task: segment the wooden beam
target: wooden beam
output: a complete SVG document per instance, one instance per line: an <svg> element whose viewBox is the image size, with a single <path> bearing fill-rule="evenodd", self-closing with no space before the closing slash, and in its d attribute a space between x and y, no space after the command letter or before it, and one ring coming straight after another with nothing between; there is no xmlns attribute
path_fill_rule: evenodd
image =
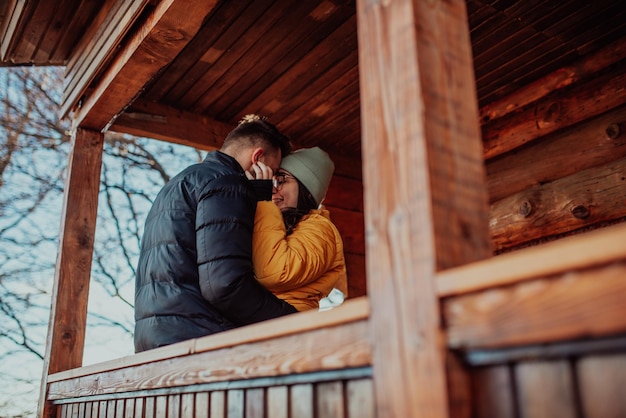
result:
<svg viewBox="0 0 626 418"><path fill-rule="evenodd" d="M508 285L541 277L556 275L590 266L606 264L626 259L626 224L621 224L568 237L556 241L500 255L487 260L480 261L437 273L438 294L442 298Z"/></svg>
<svg viewBox="0 0 626 418"><path fill-rule="evenodd" d="M577 83L626 58L626 37L619 40L584 58L572 65L562 68L543 77L538 80L523 87L508 96L484 106L480 110L480 118L482 123L486 123L495 119L502 117L544 97L556 91Z"/></svg>
<svg viewBox="0 0 626 418"><path fill-rule="evenodd" d="M15 0L10 0L7 5L2 6L6 8L6 14L2 20L1 33L4 36L0 40L0 56L2 61L7 61L9 50L15 47L15 45L19 40L18 32L24 29L18 25L24 26L27 19L23 18L27 13L31 13L37 4L35 3Z"/></svg>
<svg viewBox="0 0 626 418"><path fill-rule="evenodd" d="M600 116L583 122L565 130L543 138L531 147L526 147L487 162L487 182L490 201L494 202L530 188L621 158L626 156L626 106L621 106Z"/></svg>
<svg viewBox="0 0 626 418"><path fill-rule="evenodd" d="M465 1L428 2L415 0L387 1L357 1L361 104L363 171L364 184L368 290L371 307L375 401L378 417L448 417L445 371L445 353L435 281L437 271L491 256L488 228L488 209L470 40Z"/></svg>
<svg viewBox="0 0 626 418"><path fill-rule="evenodd" d="M81 37L79 45L72 51L72 55L66 67L66 73L64 89L60 112L62 117L66 116L71 109L85 92L97 75L117 52L120 44L146 5L147 0L142 0L129 2L124 0L108 0L102 2L97 14L89 26L85 35Z"/></svg>
<svg viewBox="0 0 626 418"><path fill-rule="evenodd" d="M206 16L216 6L217 0L205 0L191 3L184 0L164 0L158 3L150 15L115 58L100 79L98 85L86 96L82 106L74 113L75 124L97 130L105 130L116 118L139 94L148 82L154 78L163 68L169 64L188 43L200 28Z"/></svg>
<svg viewBox="0 0 626 418"><path fill-rule="evenodd" d="M72 147L66 181L60 231L60 247L57 258L44 365L38 417L49 417L53 413L45 402L48 375L73 368L80 367L82 363L86 325L89 285L97 212L97 208L104 137L102 133L78 129L72 138Z"/></svg>
<svg viewBox="0 0 626 418"><path fill-rule="evenodd" d="M234 127L228 124L191 112L179 110L162 104L141 100L137 100L115 120L114 124L109 129L113 131L143 137L147 137L188 146L204 150L212 150L220 148L226 136Z"/></svg>
<svg viewBox="0 0 626 418"><path fill-rule="evenodd" d="M626 262L619 262L614 264L566 272L553 277L544 277L510 286L488 289L477 293L448 298L443 303L448 335L448 346L459 349L491 348L548 343L585 338L605 337L626 332L626 306L623 299L626 289Z"/></svg>
<svg viewBox="0 0 626 418"><path fill-rule="evenodd" d="M519 193L496 202L491 206L490 221L492 241L496 250L506 249L546 237L556 236L592 225L621 219L626 216L626 182L625 178L626 168L626 157L602 166L585 170L572 175Z"/></svg>
<svg viewBox="0 0 626 418"><path fill-rule="evenodd" d="M484 158L489 159L515 149L536 139L570 126L603 113L626 103L626 75L623 64L614 68L608 73L583 84L577 85L544 98L525 108L521 111L496 120L492 123L483 126Z"/></svg>
<svg viewBox="0 0 626 418"><path fill-rule="evenodd" d="M369 305L365 297L325 312L305 312L197 339L190 340L127 357L60 373L49 377L50 386L49 399L116 393L147 389L166 388L191 384L236 380L244 378L271 376L355 367L369 366L371 358L367 322Z"/></svg>

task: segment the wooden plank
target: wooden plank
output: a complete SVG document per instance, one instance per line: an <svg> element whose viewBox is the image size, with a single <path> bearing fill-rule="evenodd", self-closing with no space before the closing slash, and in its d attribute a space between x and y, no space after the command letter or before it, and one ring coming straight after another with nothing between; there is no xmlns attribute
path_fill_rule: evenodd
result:
<svg viewBox="0 0 626 418"><path fill-rule="evenodd" d="M154 418L155 416L155 405L156 401L155 397L147 397L145 401L145 417L143 418Z"/></svg>
<svg viewBox="0 0 626 418"><path fill-rule="evenodd" d="M557 359L626 352L626 336L618 336L614 337L597 338L546 344L495 349L472 350L464 352L464 358L467 364L471 366L478 366L502 364L526 361L540 359L546 360L551 359Z"/></svg>
<svg viewBox="0 0 626 418"><path fill-rule="evenodd" d="M105 129L138 94L143 87L184 48L201 26L206 15L214 8L216 1L212 0L191 3L180 0L167 0L158 3L145 23L129 41L126 46L115 58L94 89L86 98L82 106L75 114L75 120L80 125L98 130Z"/></svg>
<svg viewBox="0 0 626 418"><path fill-rule="evenodd" d="M245 414L244 414L246 418L264 418L265 406L265 389L261 388L254 388L245 390Z"/></svg>
<svg viewBox="0 0 626 418"><path fill-rule="evenodd" d="M144 96L147 100L169 103L175 103L179 97L195 85L198 80L214 62L220 48L216 46L216 41L222 37L231 37L236 40L259 16L250 12L258 7L266 8L270 5L263 2L237 1L239 2L220 2L213 11L207 17L207 21L185 49L171 63L166 72L159 77L158 82L149 86ZM245 16L241 17L243 9L246 11Z"/></svg>
<svg viewBox="0 0 626 418"><path fill-rule="evenodd" d="M576 368L578 375L579 389L583 412L583 416L589 418L622 417L626 416L626 400L623 389L626 384L626 355L622 353L618 355L600 356L593 356L582 358L577 363Z"/></svg>
<svg viewBox="0 0 626 418"><path fill-rule="evenodd" d="M535 247L525 248L512 253L506 253L490 259L476 262L437 273L438 294L441 298L501 286L508 285L536 278L560 274L565 272L609 263L626 259L626 223L569 237Z"/></svg>
<svg viewBox="0 0 626 418"><path fill-rule="evenodd" d="M501 200L492 204L490 214L491 219L490 224L493 244L496 251L513 247L545 237L555 236L593 225L620 219L626 216L626 176L626 157L599 167L588 169L558 180L519 193Z"/></svg>
<svg viewBox="0 0 626 418"><path fill-rule="evenodd" d="M448 405L450 418L468 418L472 417L472 393L471 382L468 368L463 363L459 355L448 350L446 353L446 375L448 394Z"/></svg>
<svg viewBox="0 0 626 418"><path fill-rule="evenodd" d="M244 418L244 391L237 389L232 389L227 391L227 418Z"/></svg>
<svg viewBox="0 0 626 418"><path fill-rule="evenodd" d="M50 374L82 366L90 275L96 220L104 135L79 128L72 137L72 147L65 186L64 200L59 237L60 246L58 251L52 295L52 301L44 363L38 415L44 417L53 412L45 408L47 377Z"/></svg>
<svg viewBox="0 0 626 418"><path fill-rule="evenodd" d="M81 44L77 47L71 60L67 66L63 97L60 112L63 116L67 115L71 109L85 92L92 81L96 78L99 71L103 69L117 51L122 40L147 2L145 0L129 2L121 0L113 2L109 1L104 4L93 24L89 28L89 34L82 38Z"/></svg>
<svg viewBox="0 0 626 418"><path fill-rule="evenodd" d="M346 302L339 307L327 312L304 312L244 327L239 328L213 335L178 343L129 356L55 374L48 377L48 382L55 382L144 364L148 364L196 353L252 343L283 336L304 333L313 330L322 330L367 319L369 315L369 302L367 298L358 298Z"/></svg>
<svg viewBox="0 0 626 418"><path fill-rule="evenodd" d="M331 181L324 203L325 205L330 206L337 207L357 212L363 212L363 185L361 181L338 175L334 175Z"/></svg>
<svg viewBox="0 0 626 418"><path fill-rule="evenodd" d="M188 146L204 150L210 150L219 149L228 133L235 127L225 123L194 113L176 109L168 106L142 100L137 100L130 108L122 113L115 121L109 130L143 137L147 137Z"/></svg>
<svg viewBox="0 0 626 418"><path fill-rule="evenodd" d="M185 413L182 418L190 417L201 418L205 418L209 417L210 409L209 410L210 402L210 392L199 392L192 396L192 398L195 402L195 406L191 405L190 412ZM183 408L183 412L187 411ZM186 395L183 395L184 400Z"/></svg>
<svg viewBox="0 0 626 418"><path fill-rule="evenodd" d="M348 418L375 418L375 411L372 379L357 379L355 380L351 380L346 383L346 394L347 414Z"/></svg>
<svg viewBox="0 0 626 418"><path fill-rule="evenodd" d="M33 13L38 3L22 1L11 1L6 6L6 13L2 23L2 33L4 36L0 45L0 51L3 61L7 60L8 56L13 55L17 46L22 41L23 33L28 23L29 18Z"/></svg>
<svg viewBox="0 0 626 418"><path fill-rule="evenodd" d="M309 384L298 384L290 387L290 400L289 405L291 417L306 418L314 418L314 410L313 385Z"/></svg>
<svg viewBox="0 0 626 418"><path fill-rule="evenodd" d="M278 418L288 418L289 410L289 391L287 386L275 386L267 388L267 417Z"/></svg>
<svg viewBox="0 0 626 418"><path fill-rule="evenodd" d="M491 203L532 187L552 181L626 156L626 107L622 106L601 116L583 122L574 127L543 138L531 147L526 147L487 162L486 167L488 179L487 184Z"/></svg>
<svg viewBox="0 0 626 418"><path fill-rule="evenodd" d="M565 273L553 278L543 278L505 287L489 289L477 293L449 298L443 301L444 316L448 327L448 345L455 348L492 347L504 347L516 345L547 343L587 337L607 336L626 331L626 306L623 302L623 295L626 290L626 262Z"/></svg>
<svg viewBox="0 0 626 418"><path fill-rule="evenodd" d="M180 414L181 404L181 399L179 394L176 394L167 396L167 418L179 418Z"/></svg>
<svg viewBox="0 0 626 418"><path fill-rule="evenodd" d="M531 362L519 364L515 368L515 379L519 397L518 402L520 410L520 418L552 418L556 417L563 418L577 418L576 404L573 379L570 366L567 361L556 361L554 362Z"/></svg>
<svg viewBox="0 0 626 418"><path fill-rule="evenodd" d="M528 106L521 111L496 120L492 123L483 126L484 158L489 159L515 149L536 139L601 114L626 103L626 74L621 66L590 81L556 93L538 101L532 106Z"/></svg>
<svg viewBox="0 0 626 418"><path fill-rule="evenodd" d="M111 409L115 412L113 414L113 418L124 418L125 404L125 400L123 399L119 399L113 402L115 406L113 410L113 408Z"/></svg>
<svg viewBox="0 0 626 418"><path fill-rule="evenodd" d="M505 365L499 366L473 369L472 373L474 414L475 418L490 418L494 417L503 418L516 418L514 385L509 367Z"/></svg>
<svg viewBox="0 0 626 418"><path fill-rule="evenodd" d="M156 396L155 401L155 413L154 417L157 418L169 418L167 415L168 410L167 409L167 396L163 395L164 396Z"/></svg>
<svg viewBox="0 0 626 418"><path fill-rule="evenodd" d="M120 393L129 391L179 387L195 384L227 381L368 366L370 365L371 357L367 322L364 320L346 325L268 339L254 343L243 344L150 363L51 383L48 393L48 399L62 399L74 397ZM300 320L305 324L305 317L301 315ZM330 311L339 311L342 305Z"/></svg>
<svg viewBox="0 0 626 418"><path fill-rule="evenodd" d="M351 211L328 205L326 208L329 210L331 219L342 237L344 251L353 254L365 254L364 221L364 214L361 212Z"/></svg>
<svg viewBox="0 0 626 418"><path fill-rule="evenodd" d="M447 417L448 413L445 376L445 357L435 282L436 271L490 256L491 252L488 233L487 202L469 34L464 0L443 2L400 1L392 2L357 2L364 184L368 261L367 282L372 308L371 323L373 346L374 389L378 416L415 417Z"/></svg>
<svg viewBox="0 0 626 418"><path fill-rule="evenodd" d="M224 418L226 409L226 393L223 391L215 391L211 392L210 401L210 418Z"/></svg>
<svg viewBox="0 0 626 418"><path fill-rule="evenodd" d="M141 418L140 414L135 415L135 406L136 401L140 399L141 398L137 399L126 399L125 402L125 407L123 411L120 416L122 418L133 418L137 415L137 418Z"/></svg>
<svg viewBox="0 0 626 418"><path fill-rule="evenodd" d="M626 58L626 38L623 38L587 56L570 66L566 66L543 77L517 90L512 94L480 108L480 118L483 123L496 119L538 100L557 90L570 86L593 75L619 61Z"/></svg>
<svg viewBox="0 0 626 418"><path fill-rule="evenodd" d="M315 388L316 409L316 418L344 418L345 402L343 392L343 384L340 382L329 382L317 384Z"/></svg>

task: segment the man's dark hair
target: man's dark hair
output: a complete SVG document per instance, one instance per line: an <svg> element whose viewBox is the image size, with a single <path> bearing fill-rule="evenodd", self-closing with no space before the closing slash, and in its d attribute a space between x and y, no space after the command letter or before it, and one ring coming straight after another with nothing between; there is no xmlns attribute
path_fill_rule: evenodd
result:
<svg viewBox="0 0 626 418"><path fill-rule="evenodd" d="M237 127L228 134L223 144L222 149L231 148L239 148L243 146L250 147L261 147L265 148L269 146L275 149L280 149L283 157L291 152L291 143L289 137L283 134L272 124L264 117L256 115L246 115L239 123Z"/></svg>

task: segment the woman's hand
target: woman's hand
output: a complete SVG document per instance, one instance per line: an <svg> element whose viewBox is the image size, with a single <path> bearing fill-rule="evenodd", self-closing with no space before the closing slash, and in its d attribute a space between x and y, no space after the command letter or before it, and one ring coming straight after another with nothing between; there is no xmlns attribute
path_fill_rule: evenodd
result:
<svg viewBox="0 0 626 418"><path fill-rule="evenodd" d="M257 163L253 164L250 169L245 172L246 175L249 180L259 180L263 179L270 180L273 178L273 170L268 166L261 161L257 161Z"/></svg>

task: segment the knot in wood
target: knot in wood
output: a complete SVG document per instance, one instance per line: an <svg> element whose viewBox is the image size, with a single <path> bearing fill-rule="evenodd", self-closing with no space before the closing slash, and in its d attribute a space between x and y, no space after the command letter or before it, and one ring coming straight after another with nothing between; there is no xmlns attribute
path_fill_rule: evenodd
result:
<svg viewBox="0 0 626 418"><path fill-rule="evenodd" d="M607 138L612 139L617 139L621 134L621 132L620 125L616 123L611 123L613 124L608 125L605 131Z"/></svg>
<svg viewBox="0 0 626 418"><path fill-rule="evenodd" d="M528 217L532 212L533 208L531 203L527 200L526 200L521 203L521 204L519 208L519 213L524 217Z"/></svg>
<svg viewBox="0 0 626 418"><path fill-rule="evenodd" d="M589 217L590 215L589 209L582 205L578 205L572 209L572 215L578 219L585 219Z"/></svg>

